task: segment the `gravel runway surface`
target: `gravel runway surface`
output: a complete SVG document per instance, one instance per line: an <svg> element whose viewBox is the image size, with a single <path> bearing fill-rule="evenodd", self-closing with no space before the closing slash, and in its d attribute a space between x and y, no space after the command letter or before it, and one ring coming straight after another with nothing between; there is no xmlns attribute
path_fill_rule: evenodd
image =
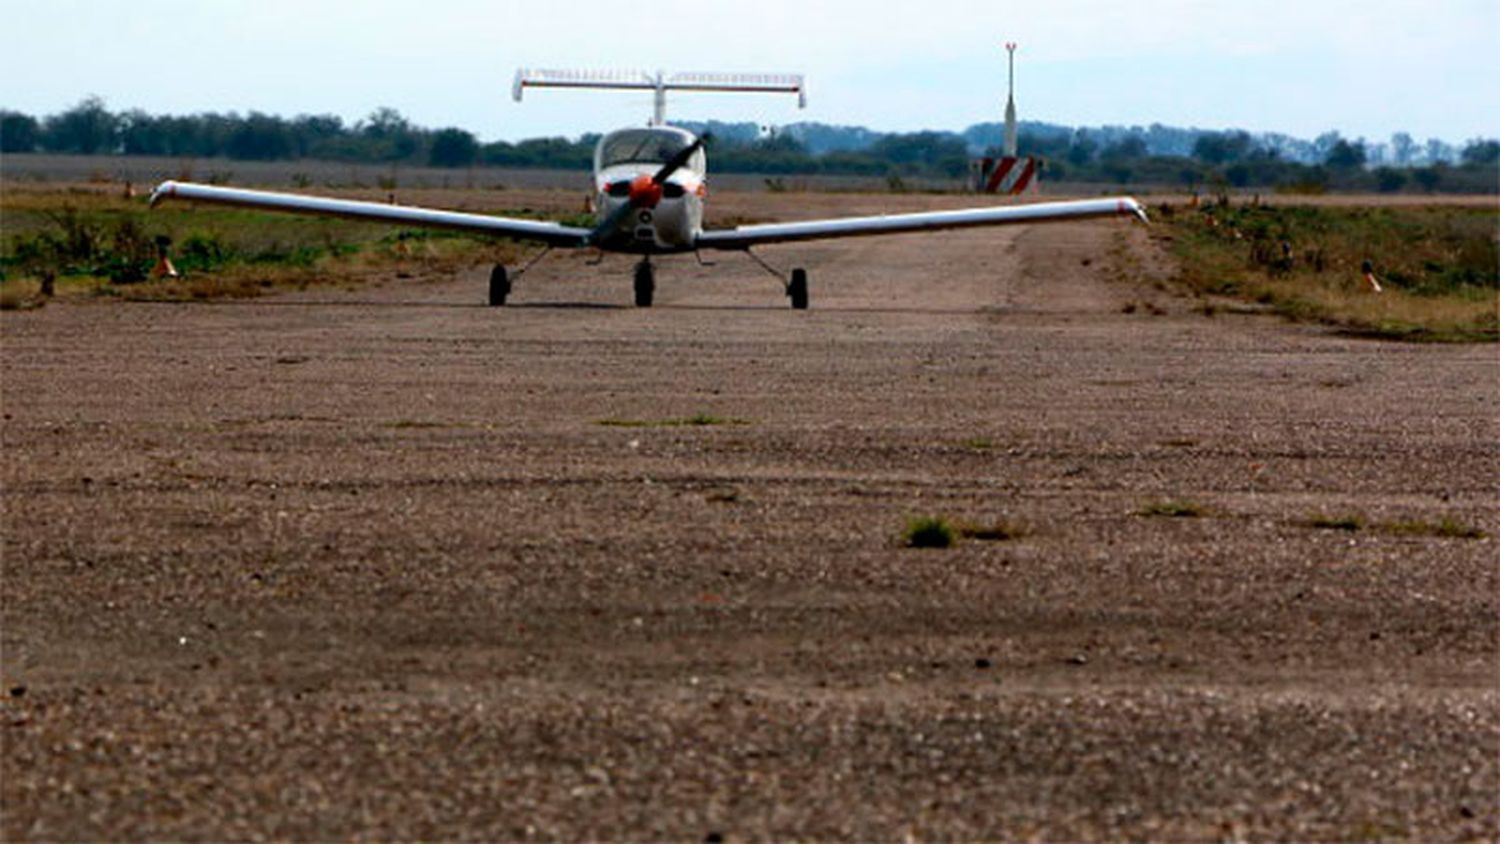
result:
<svg viewBox="0 0 1500 844"><path fill-rule="evenodd" d="M773 280L740 255L663 260L654 309L630 308L629 259L554 254L518 282L512 308L482 308L485 271L197 305L89 302L0 315L3 557L0 671L0 835L5 839L435 839L1493 839L1500 836L1500 573L1494 540L1436 535L1443 520L1500 533L1500 360L1494 347L1379 344L1243 312L1212 315L1150 283L1166 270L1144 226L1101 221L767 248L772 264L809 268L813 310L793 313ZM953 205L971 197L725 195L721 214L761 220ZM902 528L923 514L1016 533L936 551L902 547ZM1197 508L1193 518L1142 514L1168 499Z"/></svg>

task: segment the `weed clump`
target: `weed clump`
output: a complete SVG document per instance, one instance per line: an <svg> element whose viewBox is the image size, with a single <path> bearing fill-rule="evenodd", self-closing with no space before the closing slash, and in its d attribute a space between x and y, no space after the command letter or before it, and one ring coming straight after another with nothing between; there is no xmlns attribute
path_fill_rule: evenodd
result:
<svg viewBox="0 0 1500 844"><path fill-rule="evenodd" d="M689 417L659 419L655 420L643 419L629 419L612 417L596 420L596 424L607 427L636 428L706 427L719 426L737 426L750 424L749 420L721 417L704 413L699 413Z"/></svg>
<svg viewBox="0 0 1500 844"><path fill-rule="evenodd" d="M1487 538L1488 534L1480 528L1460 522L1450 517L1445 517L1436 523L1423 520L1406 520L1390 523L1383 526L1383 530L1391 534L1407 536L1422 536L1448 538L1477 539Z"/></svg>
<svg viewBox="0 0 1500 844"><path fill-rule="evenodd" d="M960 531L946 519L940 516L910 517L903 533L903 542L907 547L918 548L947 548L956 544Z"/></svg>
<svg viewBox="0 0 1500 844"><path fill-rule="evenodd" d="M1319 514L1308 519L1305 523L1308 528L1329 530L1339 530L1352 532L1362 530L1366 525L1366 521L1362 516L1355 514L1335 515Z"/></svg>

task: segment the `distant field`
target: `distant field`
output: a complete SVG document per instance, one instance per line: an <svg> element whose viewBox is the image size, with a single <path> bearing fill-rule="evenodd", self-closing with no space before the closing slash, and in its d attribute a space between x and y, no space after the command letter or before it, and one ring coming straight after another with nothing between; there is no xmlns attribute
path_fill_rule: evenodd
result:
<svg viewBox="0 0 1500 844"><path fill-rule="evenodd" d="M589 173L582 171L500 167L440 168L311 161L258 162L222 159L181 159L160 157L88 156L32 154L7 154L0 168L6 181L17 184L80 183L130 183L142 189L166 178L286 189L347 188L423 189L446 188L481 190L559 188L589 189ZM832 176L771 176L713 173L714 186L734 191L781 190L881 191L889 189L884 177ZM955 180L907 179L904 186L914 190L960 191L964 184Z"/></svg>

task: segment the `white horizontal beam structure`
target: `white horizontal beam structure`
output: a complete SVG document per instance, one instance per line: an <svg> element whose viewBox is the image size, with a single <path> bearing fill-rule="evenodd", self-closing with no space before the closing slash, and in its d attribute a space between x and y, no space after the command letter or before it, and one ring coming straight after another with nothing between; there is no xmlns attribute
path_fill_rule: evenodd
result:
<svg viewBox="0 0 1500 844"><path fill-rule="evenodd" d="M517 71L512 92L514 101L521 101L527 87L547 87L604 90L649 90L654 92L653 126L665 123L665 95L668 90L681 90L744 93L789 93L798 95L799 108L806 108L806 93L804 77L799 74L681 72L672 74L622 70L585 70L523 69Z"/></svg>
<svg viewBox="0 0 1500 844"><path fill-rule="evenodd" d="M1134 199L1127 197L1066 201L876 216L751 225L729 229L703 232L696 241L697 248L744 249L764 244L806 240L935 231L951 229L1106 217L1131 216L1147 222L1146 210Z"/></svg>
<svg viewBox="0 0 1500 844"><path fill-rule="evenodd" d="M739 74L717 73L677 73L664 78L663 85L666 89L731 92L793 93L798 95L799 108L806 108L806 93L804 76L800 74Z"/></svg>
<svg viewBox="0 0 1500 844"><path fill-rule="evenodd" d="M657 77L642 71L595 70L519 69L516 74L512 93L515 101L520 102L526 87L548 87L629 90L654 90L657 86Z"/></svg>

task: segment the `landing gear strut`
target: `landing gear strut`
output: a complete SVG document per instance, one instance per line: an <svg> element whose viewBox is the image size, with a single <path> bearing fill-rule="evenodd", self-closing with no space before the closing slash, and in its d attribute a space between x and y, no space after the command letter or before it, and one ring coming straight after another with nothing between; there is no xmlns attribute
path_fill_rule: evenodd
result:
<svg viewBox="0 0 1500 844"><path fill-rule="evenodd" d="M653 303L654 293L654 269L647 258L643 260L635 266L634 283L634 298L636 306L644 308L651 307Z"/></svg>
<svg viewBox="0 0 1500 844"><path fill-rule="evenodd" d="M806 310L809 306L809 291L808 276L805 269L799 267L792 270L785 283L785 290L793 308L799 310ZM779 279L783 278L782 274L766 262L752 250L746 248L745 253L754 261L767 272Z"/></svg>
<svg viewBox="0 0 1500 844"><path fill-rule="evenodd" d="M492 307L503 306L512 288L513 282L518 279L551 251L552 247L548 245L515 270L513 274L508 273L503 264L497 264L493 266L490 276L488 294L488 304Z"/></svg>
<svg viewBox="0 0 1500 844"><path fill-rule="evenodd" d="M489 286L488 304L492 307L503 306L511 288L506 268L500 264L495 264L490 275Z"/></svg>

